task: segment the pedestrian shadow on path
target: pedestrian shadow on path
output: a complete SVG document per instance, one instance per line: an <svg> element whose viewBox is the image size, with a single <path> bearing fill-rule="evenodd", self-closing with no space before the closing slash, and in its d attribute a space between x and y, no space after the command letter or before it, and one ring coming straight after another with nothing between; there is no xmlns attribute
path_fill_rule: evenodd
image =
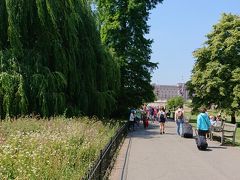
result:
<svg viewBox="0 0 240 180"><path fill-rule="evenodd" d="M142 138L147 139L158 138L160 137L155 135L160 135L159 132L153 131L147 129L145 130L141 130L133 132L129 134L132 138Z"/></svg>
<svg viewBox="0 0 240 180"><path fill-rule="evenodd" d="M203 151L213 151L213 149L220 149L227 150L227 148L226 147L216 146L207 146L209 147L205 150L200 150Z"/></svg>
<svg viewBox="0 0 240 180"><path fill-rule="evenodd" d="M142 122L139 127L134 131L129 132L129 136L133 138L140 138L147 139L158 138L164 136L162 137L167 136L177 136L177 133L172 131L172 130L169 133L167 130L165 134L160 134L159 124L154 123L150 123L148 128L144 129ZM173 129L174 127L174 129L177 127L170 126L166 126L166 130L168 129Z"/></svg>
<svg viewBox="0 0 240 180"><path fill-rule="evenodd" d="M227 147L219 146L208 146L209 149L227 149Z"/></svg>

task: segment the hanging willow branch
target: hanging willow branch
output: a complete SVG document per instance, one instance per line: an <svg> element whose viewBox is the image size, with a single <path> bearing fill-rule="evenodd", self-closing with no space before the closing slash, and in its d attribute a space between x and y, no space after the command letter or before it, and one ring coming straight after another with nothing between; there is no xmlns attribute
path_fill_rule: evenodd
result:
<svg viewBox="0 0 240 180"><path fill-rule="evenodd" d="M116 62L110 54L104 48L101 43L99 33L89 5L83 0L17 0L2 0L0 3L0 101L0 113L1 117L21 115L29 114L33 112L46 116L62 114L67 112L71 115L77 115L80 113L91 115L108 116L115 106L115 96L119 86L119 68Z"/></svg>

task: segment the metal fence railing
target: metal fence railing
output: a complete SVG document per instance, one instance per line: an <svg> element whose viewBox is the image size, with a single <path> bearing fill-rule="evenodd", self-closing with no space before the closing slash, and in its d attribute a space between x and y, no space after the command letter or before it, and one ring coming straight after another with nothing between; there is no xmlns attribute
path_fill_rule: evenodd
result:
<svg viewBox="0 0 240 180"><path fill-rule="evenodd" d="M113 159L119 146L127 134L128 130L128 125L126 124L117 130L116 134L112 137L110 141L105 147L105 148L100 151L100 154L97 160L94 165L90 168L87 174L83 179L84 180L99 180L106 179L108 176L110 172L110 169L113 165Z"/></svg>

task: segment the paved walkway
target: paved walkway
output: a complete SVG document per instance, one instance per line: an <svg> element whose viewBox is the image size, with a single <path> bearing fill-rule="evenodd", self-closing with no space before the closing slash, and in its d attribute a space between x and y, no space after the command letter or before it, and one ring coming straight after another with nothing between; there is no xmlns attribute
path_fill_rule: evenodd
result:
<svg viewBox="0 0 240 180"><path fill-rule="evenodd" d="M134 132L130 132L121 149L113 170L110 177L110 180L240 180L240 173L239 169L240 159L240 147L220 146L220 143L216 141L208 141L209 146L208 151L199 151L196 146L194 139L190 139L182 138L176 135L176 126L174 122L166 122L166 134L163 135L159 134L159 126L156 124L150 124L149 129L145 130L141 127Z"/></svg>

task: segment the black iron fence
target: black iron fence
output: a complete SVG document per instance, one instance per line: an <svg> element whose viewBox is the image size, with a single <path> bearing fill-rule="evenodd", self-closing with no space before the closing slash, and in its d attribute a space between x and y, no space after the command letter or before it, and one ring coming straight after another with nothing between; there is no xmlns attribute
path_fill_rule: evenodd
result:
<svg viewBox="0 0 240 180"><path fill-rule="evenodd" d="M116 134L112 137L110 141L105 147L105 148L100 151L100 154L96 162L89 170L87 174L83 179L84 180L99 180L106 179L108 176L112 167L114 162L113 159L119 146L127 134L128 130L128 125L126 124L125 123L122 127L117 130Z"/></svg>

